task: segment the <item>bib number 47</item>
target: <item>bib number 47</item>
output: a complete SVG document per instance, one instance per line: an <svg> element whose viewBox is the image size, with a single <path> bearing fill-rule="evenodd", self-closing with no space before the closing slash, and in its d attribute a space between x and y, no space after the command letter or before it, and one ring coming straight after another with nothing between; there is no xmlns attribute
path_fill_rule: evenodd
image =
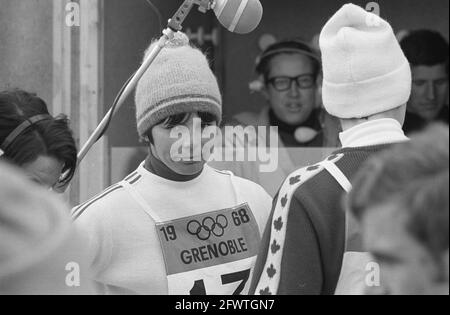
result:
<svg viewBox="0 0 450 315"><path fill-rule="evenodd" d="M222 284L223 285L234 283L239 283L238 288L234 291L233 295L241 295L249 279L250 275L251 269L250 269L239 272L230 274L223 275L221 276ZM204 280L196 280L193 287L190 291L190 295L207 295L207 293L205 285Z"/></svg>

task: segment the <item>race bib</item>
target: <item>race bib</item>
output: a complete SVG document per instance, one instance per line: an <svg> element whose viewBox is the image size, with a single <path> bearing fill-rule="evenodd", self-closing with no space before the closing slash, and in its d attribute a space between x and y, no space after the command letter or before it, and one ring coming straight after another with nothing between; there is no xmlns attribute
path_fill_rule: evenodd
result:
<svg viewBox="0 0 450 315"><path fill-rule="evenodd" d="M247 203L240 206L200 215L157 224L157 229L164 256L167 274L169 291L169 295L234 295L249 294L250 280L260 243L260 235L257 223Z"/></svg>

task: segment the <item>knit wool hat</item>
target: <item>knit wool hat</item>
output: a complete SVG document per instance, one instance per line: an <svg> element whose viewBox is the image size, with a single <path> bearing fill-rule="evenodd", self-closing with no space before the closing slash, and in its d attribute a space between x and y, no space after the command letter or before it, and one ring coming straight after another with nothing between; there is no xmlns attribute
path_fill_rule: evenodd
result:
<svg viewBox="0 0 450 315"><path fill-rule="evenodd" d="M88 259L85 255L85 242L79 235L72 225L70 218L70 211L56 196L32 183L21 175L20 171L0 162L0 295L20 295L24 294L43 295L51 294L64 295L95 294L88 263ZM75 265L79 267L80 276L78 284L72 285L66 280L77 280L71 277L70 272Z"/></svg>
<svg viewBox="0 0 450 315"><path fill-rule="evenodd" d="M367 11L360 7L352 4L346 4L325 24L320 36L320 45L322 53L324 79L323 84L323 102L326 109L331 115L344 119L363 118L396 108L406 104L410 97L412 81L410 66L396 38L392 28L388 23L376 15Z"/></svg>
<svg viewBox="0 0 450 315"><path fill-rule="evenodd" d="M190 46L188 37L183 33L177 32L174 37L160 53L138 83L135 98L138 134L142 137L156 124L170 116L183 113L200 112L206 112L215 116L220 124L222 116L222 99L217 80L210 68L207 58L200 50ZM157 44L156 42L151 44L145 55L147 57Z"/></svg>

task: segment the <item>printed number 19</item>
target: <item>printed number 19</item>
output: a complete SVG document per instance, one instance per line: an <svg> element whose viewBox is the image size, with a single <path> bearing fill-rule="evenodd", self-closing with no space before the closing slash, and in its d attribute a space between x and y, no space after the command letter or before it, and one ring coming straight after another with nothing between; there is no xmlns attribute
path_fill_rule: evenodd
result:
<svg viewBox="0 0 450 315"><path fill-rule="evenodd" d="M244 289L249 279L251 269L250 269L239 272L225 275L221 276L223 286L224 285L229 284L237 282L241 282L238 287L232 295L240 295ZM204 280L199 280L195 282L193 287L190 292L190 295L194 296L197 295L207 295L206 289L205 287Z"/></svg>
<svg viewBox="0 0 450 315"><path fill-rule="evenodd" d="M176 230L175 230L174 226L171 225L171 226L161 228L160 231L164 233L165 238L167 242L176 240L177 238Z"/></svg>

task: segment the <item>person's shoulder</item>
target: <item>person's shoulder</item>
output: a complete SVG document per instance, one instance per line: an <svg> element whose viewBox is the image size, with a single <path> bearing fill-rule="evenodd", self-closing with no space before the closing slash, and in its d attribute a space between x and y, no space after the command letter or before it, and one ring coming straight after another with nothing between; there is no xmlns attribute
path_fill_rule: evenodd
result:
<svg viewBox="0 0 450 315"><path fill-rule="evenodd" d="M252 190L260 192L263 191L265 192L264 188L260 185L259 184L245 178L238 176L234 175L235 177L236 182L241 186L249 189Z"/></svg>
<svg viewBox="0 0 450 315"><path fill-rule="evenodd" d="M228 170L223 170L215 168L215 167L208 164L206 166L211 177L221 181L225 180L227 181L233 177L236 177L232 171Z"/></svg>
<svg viewBox="0 0 450 315"><path fill-rule="evenodd" d="M215 171L218 172L222 174L223 175L233 177L233 180L237 186L237 188L240 192L244 194L251 195L257 198L264 197L264 198L268 197L271 198L270 196L262 186L252 181L236 175L234 174L230 171L219 171Z"/></svg>
<svg viewBox="0 0 450 315"><path fill-rule="evenodd" d="M296 197L306 195L310 197L314 196L319 198L323 198L323 191L317 189L319 188L326 188L325 186L333 185L337 184L335 180L331 180L331 176L327 170L326 164L338 165L347 156L343 153L334 153L321 161L299 169L290 174L285 180L282 187Z"/></svg>
<svg viewBox="0 0 450 315"><path fill-rule="evenodd" d="M121 182L111 186L87 201L74 208L71 213L74 221L84 216L92 216L101 215L114 208L120 206L123 202L123 198L127 195Z"/></svg>
<svg viewBox="0 0 450 315"><path fill-rule="evenodd" d="M81 217L103 216L113 213L115 209L122 208L127 205L127 200L130 200L129 195L124 186L126 182L131 185L141 178L141 176L137 170L129 175L122 181L111 186L106 189L92 198L76 207L72 211L72 219L75 221Z"/></svg>

